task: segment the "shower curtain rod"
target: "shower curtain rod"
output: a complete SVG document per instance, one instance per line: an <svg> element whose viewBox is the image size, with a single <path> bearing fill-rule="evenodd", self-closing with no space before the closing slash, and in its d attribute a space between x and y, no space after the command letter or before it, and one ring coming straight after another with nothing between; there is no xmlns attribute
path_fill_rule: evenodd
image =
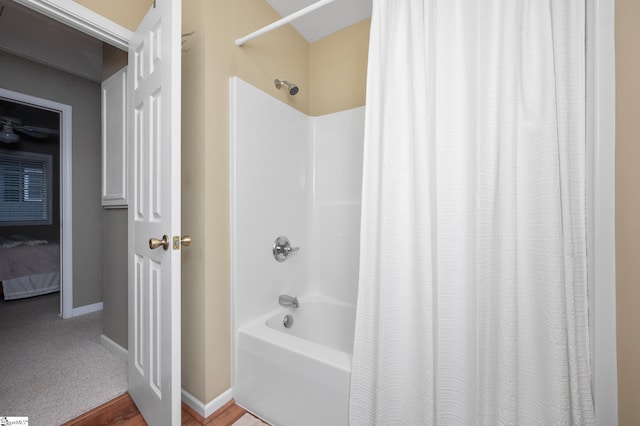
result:
<svg viewBox="0 0 640 426"><path fill-rule="evenodd" d="M336 0L321 0L283 18L256 31L250 34L236 40L235 42L237 46L241 46L248 41L269 32L294 20L318 9L335 1Z"/></svg>

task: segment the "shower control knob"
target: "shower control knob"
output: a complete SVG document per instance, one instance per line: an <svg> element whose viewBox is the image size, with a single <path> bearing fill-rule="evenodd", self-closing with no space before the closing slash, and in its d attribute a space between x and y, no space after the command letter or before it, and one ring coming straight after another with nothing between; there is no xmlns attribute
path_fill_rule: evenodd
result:
<svg viewBox="0 0 640 426"><path fill-rule="evenodd" d="M299 247L291 247L290 243L287 237L283 236L279 236L275 241L273 247L273 255L276 261L280 262L284 262L291 253L299 250Z"/></svg>

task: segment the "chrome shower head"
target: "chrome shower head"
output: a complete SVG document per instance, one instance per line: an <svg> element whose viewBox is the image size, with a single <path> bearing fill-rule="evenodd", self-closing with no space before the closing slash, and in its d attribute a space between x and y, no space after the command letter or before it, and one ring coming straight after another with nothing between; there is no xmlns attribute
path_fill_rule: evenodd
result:
<svg viewBox="0 0 640 426"><path fill-rule="evenodd" d="M299 89L297 85L284 80L275 79L274 82L277 89L279 89L283 86L287 86L288 92L292 97L298 93Z"/></svg>

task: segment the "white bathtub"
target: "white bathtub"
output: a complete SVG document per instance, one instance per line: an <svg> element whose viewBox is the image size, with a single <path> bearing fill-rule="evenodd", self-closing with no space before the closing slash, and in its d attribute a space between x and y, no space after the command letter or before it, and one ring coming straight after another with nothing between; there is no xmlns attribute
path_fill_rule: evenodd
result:
<svg viewBox="0 0 640 426"><path fill-rule="evenodd" d="M300 298L300 308L280 308L239 329L236 344L235 371L233 394L237 404L272 424L279 426L348 425L348 401L355 314L355 307L335 301L312 296ZM283 319L288 313L295 318L291 328L284 328Z"/></svg>

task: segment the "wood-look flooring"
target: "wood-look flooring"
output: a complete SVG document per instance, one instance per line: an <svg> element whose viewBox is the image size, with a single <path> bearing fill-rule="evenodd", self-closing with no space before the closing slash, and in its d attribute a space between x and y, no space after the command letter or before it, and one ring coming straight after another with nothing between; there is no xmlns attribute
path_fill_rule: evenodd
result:
<svg viewBox="0 0 640 426"><path fill-rule="evenodd" d="M123 426L146 426L147 424L128 393L126 393L64 424L63 426L95 426L99 425L104 426L116 425ZM230 426L247 412L232 401L230 401L209 417L204 419L190 408L182 403L182 426Z"/></svg>

